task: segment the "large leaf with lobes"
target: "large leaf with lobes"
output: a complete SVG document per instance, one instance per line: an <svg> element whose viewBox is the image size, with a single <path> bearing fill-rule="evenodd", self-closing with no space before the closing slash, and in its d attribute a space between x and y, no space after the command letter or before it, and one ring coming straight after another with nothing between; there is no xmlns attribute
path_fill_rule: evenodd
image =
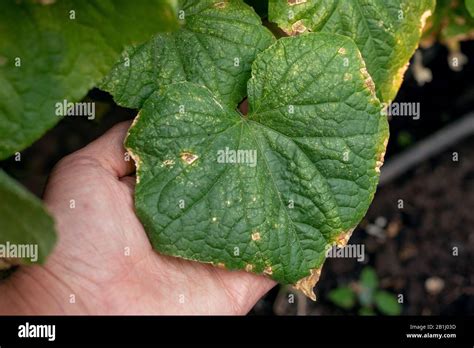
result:
<svg viewBox="0 0 474 348"><path fill-rule="evenodd" d="M120 0L99 0L81 1L77 0L37 1L30 0L22 1L5 0L0 2L0 160L28 146L61 119L56 112L56 104L64 101L75 102L83 98L89 90L104 77L119 57L125 45L137 44L150 38L153 33L177 27L177 21L171 0L140 0L136 1Z"/></svg>
<svg viewBox="0 0 474 348"><path fill-rule="evenodd" d="M270 0L269 7L269 19L277 24L285 31L291 35L308 31L337 33L352 38L359 48L369 71L375 83L377 95L382 102L389 103L394 99L401 84L408 62L417 47L426 20L434 10L436 0L324 0L320 1L312 0Z"/></svg>
<svg viewBox="0 0 474 348"><path fill-rule="evenodd" d="M206 86L225 102L236 105L246 96L246 83L250 76L250 67L257 54L274 42L274 36L263 26L259 17L252 8L239 0L226 1L210 0L180 0L179 17L182 21L181 29L173 33L159 34L149 41L141 45L129 47L109 75L104 79L101 88L111 93L119 105L138 109L152 93L171 83L188 80Z"/></svg>
<svg viewBox="0 0 474 348"><path fill-rule="evenodd" d="M355 44L348 38L333 34L313 33L280 40L258 56L252 67L252 76L248 83L249 115L243 116L235 109L233 103L224 102L219 94L197 84L185 82L168 85L148 98L130 130L125 144L137 163L136 210L154 246L161 253L213 264L265 274L282 283L293 284L314 299L312 288L317 280L328 247L334 244L345 244L352 230L364 215L374 195L388 135L387 120L380 114L381 106L373 91L373 84Z"/></svg>

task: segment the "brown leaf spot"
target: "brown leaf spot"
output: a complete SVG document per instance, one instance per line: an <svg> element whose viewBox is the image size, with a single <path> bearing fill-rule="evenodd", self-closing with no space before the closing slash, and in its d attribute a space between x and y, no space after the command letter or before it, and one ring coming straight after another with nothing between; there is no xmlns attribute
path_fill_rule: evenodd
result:
<svg viewBox="0 0 474 348"><path fill-rule="evenodd" d="M173 160L169 159L164 161L161 163L165 166L172 166L176 163Z"/></svg>
<svg viewBox="0 0 474 348"><path fill-rule="evenodd" d="M380 173L380 169L382 166L384 162L384 157L386 152L386 148L388 143L388 139L387 137L384 141L383 146L383 151L381 152L380 153L376 161L376 165L375 170L377 173Z"/></svg>
<svg viewBox="0 0 474 348"><path fill-rule="evenodd" d="M0 56L0 66L4 66L8 61L8 59L6 57L2 56Z"/></svg>
<svg viewBox="0 0 474 348"><path fill-rule="evenodd" d="M293 6L305 3L308 1L306 0L288 0L287 2L289 6Z"/></svg>
<svg viewBox="0 0 474 348"><path fill-rule="evenodd" d="M299 280L298 280L296 284L294 284L294 288L303 292L306 296L310 298L311 300L316 301L316 297L313 290L314 287L318 281L320 277L321 272L321 268L317 268L310 271L310 275Z"/></svg>
<svg viewBox="0 0 474 348"><path fill-rule="evenodd" d="M264 272L263 270L264 274L271 275L273 274L273 271L271 266L267 266L264 270Z"/></svg>
<svg viewBox="0 0 474 348"><path fill-rule="evenodd" d="M180 158L188 164L191 164L196 161L199 157L195 154L188 152L183 152L180 154Z"/></svg>
<svg viewBox="0 0 474 348"><path fill-rule="evenodd" d="M298 20L298 21L292 24L290 35L294 36L305 32L307 31L307 27L302 23L302 20Z"/></svg>
<svg viewBox="0 0 474 348"><path fill-rule="evenodd" d="M226 7L227 6L227 2L225 1L220 1L222 2L215 3L214 6L216 8L222 9Z"/></svg>
<svg viewBox="0 0 474 348"><path fill-rule="evenodd" d="M364 84L369 90L374 97L375 95L375 85L373 81L366 68L364 67L365 68L361 68L360 71L362 75L364 78Z"/></svg>
<svg viewBox="0 0 474 348"><path fill-rule="evenodd" d="M338 53L342 55L345 55L346 53L346 49L343 47L341 47L338 49Z"/></svg>
<svg viewBox="0 0 474 348"><path fill-rule="evenodd" d="M340 247L347 245L348 242L355 228L355 227L341 233L337 238L335 244Z"/></svg>
<svg viewBox="0 0 474 348"><path fill-rule="evenodd" d="M130 156L133 160L135 162L136 172L136 183L138 184L140 181L140 172L139 170L142 162L141 161L140 157L136 154L129 148L127 147L126 149ZM138 121L140 116L140 112L138 112L131 125L127 132L126 139L128 138L130 134L130 130L135 126Z"/></svg>
<svg viewBox="0 0 474 348"><path fill-rule="evenodd" d="M226 267L224 263L220 262L216 264L217 267L223 269L227 268Z"/></svg>
<svg viewBox="0 0 474 348"><path fill-rule="evenodd" d="M404 75L409 65L409 63L406 63L398 69L398 71L394 74L392 82L392 89L397 90L398 90L401 85L402 84ZM389 103L391 102L390 100Z"/></svg>

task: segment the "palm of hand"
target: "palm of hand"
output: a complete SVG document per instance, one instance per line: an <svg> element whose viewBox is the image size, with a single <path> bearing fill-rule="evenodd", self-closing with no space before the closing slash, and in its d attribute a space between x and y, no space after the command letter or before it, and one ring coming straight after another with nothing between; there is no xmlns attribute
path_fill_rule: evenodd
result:
<svg viewBox="0 0 474 348"><path fill-rule="evenodd" d="M65 313L126 314L246 314L260 297L275 284L270 279L240 271L230 271L203 264L160 255L153 250L142 226L134 213L133 202L134 177L129 176L133 171L133 163L125 161L122 143L129 123L122 123L83 149L65 158L58 164L51 177L45 195L45 202L56 220L60 240L45 266L27 267L16 273L9 282L16 282L13 288L28 288L27 284L32 281L41 285L42 292L25 293L23 297L40 296L37 300L27 300L28 304L17 303L17 312L25 311L46 314ZM0 310L4 310L0 300Z"/></svg>

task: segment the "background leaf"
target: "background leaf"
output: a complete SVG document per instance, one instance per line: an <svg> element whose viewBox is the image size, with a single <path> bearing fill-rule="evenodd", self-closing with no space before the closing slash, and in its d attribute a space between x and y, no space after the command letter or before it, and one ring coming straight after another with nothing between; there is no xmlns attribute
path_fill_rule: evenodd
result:
<svg viewBox="0 0 474 348"><path fill-rule="evenodd" d="M474 16L474 0L465 0L465 5L468 11L473 18Z"/></svg>
<svg viewBox="0 0 474 348"><path fill-rule="evenodd" d="M361 273L360 278L360 284L365 287L371 290L375 290L378 286L378 279L377 275L375 271L372 267L366 266L368 267L364 267Z"/></svg>
<svg viewBox="0 0 474 348"><path fill-rule="evenodd" d="M0 3L0 160L29 145L61 119L56 113L55 103L64 101L75 102L81 99L109 70L118 58L125 44L137 43L149 38L152 33L177 27L176 15L168 0L133 1L123 0L93 0L89 1L67 0L56 1L52 4L44 5L37 1L20 1L7 0Z"/></svg>
<svg viewBox="0 0 474 348"><path fill-rule="evenodd" d="M458 46L459 42L472 39L474 36L474 19L469 12L469 2L458 1L454 2L449 0L438 0L436 3L436 9L433 16L428 19L426 31L423 33L422 46L429 46L433 44L438 40L443 44L447 46L452 50L459 50Z"/></svg>
<svg viewBox="0 0 474 348"><path fill-rule="evenodd" d="M359 286L360 284L360 291L358 295L360 303L364 306L372 306L374 299L374 293L378 285L378 280L377 275L372 267L366 266L362 271L360 275Z"/></svg>
<svg viewBox="0 0 474 348"><path fill-rule="evenodd" d="M348 287L340 287L330 291L328 294L328 298L336 305L344 309L349 309L353 308L356 302L356 296L352 289Z"/></svg>
<svg viewBox="0 0 474 348"><path fill-rule="evenodd" d="M400 306L395 295L386 291L377 291L374 298L376 306L380 312L386 315L400 315L402 310L401 304Z"/></svg>
<svg viewBox="0 0 474 348"><path fill-rule="evenodd" d="M52 249L55 243L56 238L53 219L44 209L40 200L21 186L14 180L7 175L4 171L0 170L0 244L5 245L7 242L11 244L33 244L38 245L38 262L43 263L46 256ZM26 263L30 263L30 259L23 259L22 262Z"/></svg>
<svg viewBox="0 0 474 348"><path fill-rule="evenodd" d="M359 315L362 316L372 316L376 315L376 314L372 308L368 307L361 307L358 312Z"/></svg>

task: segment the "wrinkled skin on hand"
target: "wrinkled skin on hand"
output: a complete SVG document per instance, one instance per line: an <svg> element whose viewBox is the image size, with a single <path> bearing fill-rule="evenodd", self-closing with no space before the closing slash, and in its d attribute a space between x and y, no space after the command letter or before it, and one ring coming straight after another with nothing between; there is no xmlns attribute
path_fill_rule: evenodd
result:
<svg viewBox="0 0 474 348"><path fill-rule="evenodd" d="M135 179L133 161L127 161L122 143L130 123L124 122L114 127L100 138L82 149L62 159L56 166L49 180L44 197L47 208L55 218L60 240L44 266L22 267L9 278L0 283L0 314L246 314L253 306L275 283L267 278L242 271L229 271L208 265L160 255L153 250L143 228L134 211L133 196Z"/></svg>

